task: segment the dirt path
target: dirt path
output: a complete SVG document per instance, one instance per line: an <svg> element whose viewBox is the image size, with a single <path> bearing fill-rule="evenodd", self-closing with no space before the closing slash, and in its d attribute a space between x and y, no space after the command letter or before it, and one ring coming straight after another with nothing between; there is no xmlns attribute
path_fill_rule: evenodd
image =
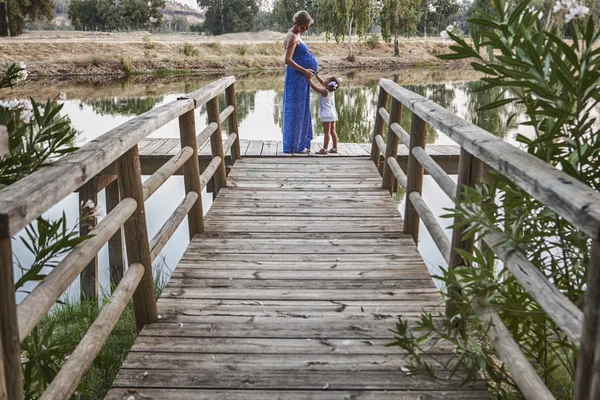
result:
<svg viewBox="0 0 600 400"><path fill-rule="evenodd" d="M270 32L237 33L211 37L189 34L152 35L147 32L117 33L93 32L36 31L16 38L0 39L0 59L9 62L23 61L27 63L31 74L52 76L105 74L120 75L131 73L157 73L161 74L199 72L213 72L251 70L279 70L283 69L282 33ZM354 41L355 60L347 60L347 43L326 42L323 37L307 37L305 40L319 60L322 69L346 70L361 69L392 70L414 66L447 64L460 65L441 61L435 56L448 52L449 42L433 39L406 39L400 42L400 57L393 57L393 44L381 43L372 46Z"/></svg>

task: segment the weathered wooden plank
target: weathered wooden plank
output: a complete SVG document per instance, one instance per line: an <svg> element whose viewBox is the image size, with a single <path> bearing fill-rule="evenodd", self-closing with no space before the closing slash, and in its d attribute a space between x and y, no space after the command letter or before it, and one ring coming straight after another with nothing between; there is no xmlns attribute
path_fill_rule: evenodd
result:
<svg viewBox="0 0 600 400"><path fill-rule="evenodd" d="M9 152L9 139L8 132L6 126L0 126L0 157L3 156Z"/></svg>
<svg viewBox="0 0 600 400"><path fill-rule="evenodd" d="M399 267L389 267L384 269L359 268L355 265L353 269L336 267L332 268L326 267L322 270L307 270L300 268L286 271L276 270L249 269L247 264L245 269L239 268L233 269L229 268L209 269L203 264L198 263L195 268L188 268L190 265L179 264L177 269L171 274L171 279L188 279L192 280L201 279L214 280L218 279L255 280L295 280L308 281L329 279L350 281L357 280L403 280L420 279L431 280L430 276L425 269L415 267L421 265L409 264L403 269Z"/></svg>
<svg viewBox="0 0 600 400"><path fill-rule="evenodd" d="M143 370L123 369L114 382L115 387L127 387L133 385L143 388L147 387L160 388L164 387L179 388L208 388L237 387L263 389L282 389L293 390L298 389L321 390L326 386L328 390L351 389L358 389L409 390L415 386L415 378L400 370L383 372L379 371L366 371L352 370L340 372L332 371L325 375L320 371L269 371L253 373L242 373L237 368L230 370L225 368L219 371L211 370L194 371L182 370L176 372L165 370ZM440 384L429 380L419 379L419 386L421 390L428 390L435 389ZM453 379L454 385L450 381L446 386L455 390L460 388L458 379Z"/></svg>
<svg viewBox="0 0 600 400"><path fill-rule="evenodd" d="M263 145L263 141L257 140L251 140L247 149L244 155L248 157L257 157L261 155Z"/></svg>
<svg viewBox="0 0 600 400"><path fill-rule="evenodd" d="M277 155L277 142L275 141L264 141L263 144L261 156L273 156Z"/></svg>
<svg viewBox="0 0 600 400"><path fill-rule="evenodd" d="M342 399L365 400L416 400L420 399L435 400L441 399L450 400L476 400L489 399L489 394L484 390L470 390L462 389L455 391L448 388L437 391L429 391L421 390L417 391L393 390L339 390L333 391L323 390L319 391L287 390L245 390L241 389L231 390L207 389L157 389L145 388L139 391L134 389L118 388L110 391L105 400L121 400L125 399L134 400L158 399L165 400L211 400L215 399L232 400L262 400L266 399L289 400L305 400L309 399L322 400L337 400Z"/></svg>

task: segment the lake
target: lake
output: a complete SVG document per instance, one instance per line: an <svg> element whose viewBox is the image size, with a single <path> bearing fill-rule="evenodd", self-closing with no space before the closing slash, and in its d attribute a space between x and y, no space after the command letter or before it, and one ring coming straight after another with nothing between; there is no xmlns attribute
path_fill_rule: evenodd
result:
<svg viewBox="0 0 600 400"><path fill-rule="evenodd" d="M494 100L501 95L499 90L475 91L481 84L478 74L468 71L429 69L412 69L386 73L357 72L352 74L334 74L343 77L343 82L335 97L339 118L337 129L340 142L366 143L370 141L373 130L379 78L384 77L424 96L509 142L515 142L519 119L508 120L513 110L509 108L479 112L477 108ZM74 127L81 132L75 144L82 145L126 121L155 107L172 101L184 94L199 89L221 75L211 76L171 76L167 77L137 76L126 78L87 77L29 80L23 85L2 93L3 99L32 97L39 101L55 97L63 91L66 95L63 111L71 120ZM237 74L236 90L240 139L281 140L281 106L283 94L283 74ZM184 197L183 178L173 176L146 202L149 236L153 236L167 219L170 213ZM160 267L167 274L174 268L188 245L187 222L183 222L162 252ZM433 274L446 264L429 236L425 227L421 225L419 251ZM452 203L430 177L424 177L424 197L435 215L443 215L445 207L451 207ZM43 215L49 218L58 218L65 211L70 225L76 226L78 215L78 197L73 193ZM153 133L150 137L179 138L178 121L174 120ZM15 255L23 266L29 265L33 259L19 239L13 243ZM100 282L103 287L108 285L107 249L103 248L99 256ZM429 127L427 142L435 144L456 144L443 134ZM322 142L320 122L314 117L313 122L316 142ZM202 108L196 124L201 129L206 123L206 111ZM204 210L208 210L212 200L212 195L203 192ZM319 98L315 93L312 99L313 116L317 114ZM406 129L410 123L410 112L404 112L402 124ZM77 282L69 291L73 298L79 294ZM398 196L399 210L404 213L404 196ZM452 220L438 218L443 226L451 225ZM101 206L105 209L103 191L99 197ZM21 276L20 270L15 268L16 279ZM18 299L22 299L25 294L19 294Z"/></svg>

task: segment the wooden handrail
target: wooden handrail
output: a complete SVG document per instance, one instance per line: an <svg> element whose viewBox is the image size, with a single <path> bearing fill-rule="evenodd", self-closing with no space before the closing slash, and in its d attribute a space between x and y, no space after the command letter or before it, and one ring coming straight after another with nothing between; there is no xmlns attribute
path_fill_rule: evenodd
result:
<svg viewBox="0 0 600 400"><path fill-rule="evenodd" d="M76 190L93 177L97 175L140 141L160 127L188 111L192 110L194 106L193 100L183 100L175 101L151 110L125 123L83 146L75 152L62 158L48 166L43 168L0 191L0 237L10 237L14 235L54 205Z"/></svg>
<svg viewBox="0 0 600 400"><path fill-rule="evenodd" d="M228 105L224 110L220 112L219 117L221 122L225 121L234 111L235 109L232 105Z"/></svg>
<svg viewBox="0 0 600 400"><path fill-rule="evenodd" d="M152 273L152 263L187 214L190 225L190 236L204 231L201 192L220 167L219 178L225 179L223 164L224 158L220 127L221 120L227 118L235 130L224 144L234 160L240 157L234 87L235 77L225 77L171 103L158 107L130 120L87 144L80 149L10 186L0 191L0 296L0 348L7 353L0 352L0 398L5 394L12 399L18 400L23 398L19 343L24 340L79 274L108 241L119 244L121 270L124 258L121 231L124 230L130 267L126 273L111 270L111 283L118 283L113 296L50 386L43 395L43 399L69 398L87 371L118 320L129 300L133 298L135 318L138 331L146 324L157 320L157 312ZM88 233L93 237L77 245L47 276L18 307L15 303L12 267L11 237L62 199L85 184L83 196L97 201L97 192L106 187L108 215ZM179 117L181 150L142 184L138 147L139 142L158 128ZM171 175L183 168L186 197L152 241L148 241L144 203ZM194 109L208 102L213 115L211 123L196 137ZM204 145L209 139L215 157L201 176L199 169L198 144ZM88 291L97 291L97 264L90 264ZM228 105L219 115L217 98L225 90ZM118 174L105 179L99 175L110 166ZM0 149L4 151L5 130L0 130Z"/></svg>
<svg viewBox="0 0 600 400"><path fill-rule="evenodd" d="M421 96L399 86L387 79L380 79L380 87L425 121L441 131L467 151L489 166L503 174L516 183L520 188L570 222L593 239L600 239L600 194L576 179L521 150L471 123L466 121L435 103Z"/></svg>
<svg viewBox="0 0 600 400"><path fill-rule="evenodd" d="M113 294L81 341L42 396L41 400L69 399L73 394L109 336L139 284L145 272L145 267L141 264L135 263L130 266Z"/></svg>
<svg viewBox="0 0 600 400"><path fill-rule="evenodd" d="M599 376L587 377L587 372L600 356L600 346L593 345L599 333L597 327L600 318L598 313L600 277L599 253L600 243L596 238L599 233L600 194L556 169L452 114L438 105L394 84L390 81L382 79L379 86L413 112L413 122L410 137L396 122L389 127L410 149L409 155L432 176L446 194L453 200L463 197L462 185L472 186L481 178L484 162L517 183L522 189L572 223L577 228L592 237L593 241L591 257L595 262L588 274L585 314L555 287L526 257L520 250L506 243L500 235L490 231L481 238L498 257L523 287L576 346L580 347L576 387L587 387L584 391L576 390L576 396L587 400L587 393L600 393L600 380ZM481 321L490 326L487 335L501 358L511 372L519 388L527 399L554 399L552 394L535 371L497 313L492 308L478 304L473 304L475 311ZM451 242L419 193L409 188L413 174L409 163L407 198L407 211L412 206L429 231L433 240L450 267L460 267L463 261L454 248L461 248L468 252L472 251L472 240L464 241L462 228L455 228ZM415 122L420 126L418 136L423 137L423 121L432 125L446 134L461 146L458 186L448 175L420 146L414 146ZM391 156L387 161L398 180L406 176ZM389 115L383 107L378 107L377 118L389 124ZM567 204L556 204L557 199L566 200L568 190L575 190L570 195L574 198ZM451 300L453 289L449 288ZM591 221L584 221L589 216Z"/></svg>
<svg viewBox="0 0 600 400"><path fill-rule="evenodd" d="M379 151L382 154L386 154L386 145L381 135L377 135L379 136L375 136L375 139L376 147Z"/></svg>
<svg viewBox="0 0 600 400"><path fill-rule="evenodd" d="M0 157L3 156L9 152L9 139L8 132L6 126L0 126Z"/></svg>
<svg viewBox="0 0 600 400"><path fill-rule="evenodd" d="M131 198L126 198L101 221L90 233L93 237L77 245L35 288L17 307L19 328L19 338L22 342L42 318L74 281L89 261L94 257L113 235L133 213L137 207L136 201Z"/></svg>
<svg viewBox="0 0 600 400"><path fill-rule="evenodd" d="M152 175L144 181L143 186L144 200L147 200L169 178L182 167L185 162L193 155L194 152L191 146L187 146L183 148L168 161L164 164Z"/></svg>
<svg viewBox="0 0 600 400"><path fill-rule="evenodd" d="M407 186L407 176L402 170L396 159L392 157L389 157L386 161L388 165L395 177L397 181L401 186L402 188L406 190Z"/></svg>
<svg viewBox="0 0 600 400"><path fill-rule="evenodd" d="M198 199L199 195L192 191L187 194L185 198L175 210L150 242L150 251L151 259L154 261L178 227L185 218Z"/></svg>
<svg viewBox="0 0 600 400"><path fill-rule="evenodd" d="M223 144L223 152L226 156L229 153L232 148L233 144L234 144L238 137L236 133L231 133L227 139Z"/></svg>

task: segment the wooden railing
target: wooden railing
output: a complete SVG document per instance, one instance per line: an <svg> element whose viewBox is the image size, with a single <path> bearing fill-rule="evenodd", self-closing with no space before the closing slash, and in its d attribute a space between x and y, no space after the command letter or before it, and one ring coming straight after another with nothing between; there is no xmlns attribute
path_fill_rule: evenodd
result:
<svg viewBox="0 0 600 400"><path fill-rule="evenodd" d="M520 188L567 220L592 239L590 262L587 279L587 287L583 312L559 291L527 258L520 250L503 243L502 239L494 234L485 235L483 240L554 322L579 349L575 386L576 400L592 400L600 398L600 343L599 317L600 313L600 193L527 153L507 143L488 132L462 119L435 103L399 86L387 79L381 79L371 157L378 166L383 153L383 188L393 191L396 182L406 190L405 222L404 231L418 243L420 218L451 269L465 264L456 249L473 252L474 240L463 240L464 228L454 228L451 239L447 236L422 197L423 174L426 170L450 199L462 199L464 186L473 186L482 179L484 168L490 168L499 172L516 183ZM480 320L490 326L488 337L526 399L554 399L553 395L533 368L496 311L482 303L472 304ZM435 127L461 146L457 186L447 174L425 151L427 123ZM410 148L406 175L397 163L398 141ZM399 125L403 106L412 112L410 135ZM387 124L387 144L381 137ZM392 97L389 112L385 109L390 95Z"/></svg>
<svg viewBox="0 0 600 400"><path fill-rule="evenodd" d="M0 399L21 400L23 396L20 344L35 327L78 276L82 272L82 292L97 296L97 262L92 262L102 247L116 237L118 245L112 249L115 254L123 247L119 231L124 230L129 266L126 271L110 271L117 286L96 320L45 392L41 399L69 399L102 347L129 301L133 299L137 331L158 319L152 271L152 263L187 214L190 237L204 231L201 193L209 181L214 178L216 191L227 186L225 155L231 151L232 162L240 158L237 118L233 77L225 77L179 99L134 118L87 144L75 152L0 191ZM66 196L95 180L96 189L106 186L108 215L88 232L93 236L74 248L35 288L17 307L15 300L11 238ZM154 131L175 118L179 119L181 150L143 183L137 144ZM172 175L183 167L186 196L153 239L148 239L144 202ZM213 158L206 170L200 173L197 148L210 139ZM209 125L196 136L194 111L205 103L207 107ZM228 139L223 143L220 122L227 118L230 132ZM225 90L228 107L219 113L218 97ZM116 166L116 176L107 178L101 173Z"/></svg>

